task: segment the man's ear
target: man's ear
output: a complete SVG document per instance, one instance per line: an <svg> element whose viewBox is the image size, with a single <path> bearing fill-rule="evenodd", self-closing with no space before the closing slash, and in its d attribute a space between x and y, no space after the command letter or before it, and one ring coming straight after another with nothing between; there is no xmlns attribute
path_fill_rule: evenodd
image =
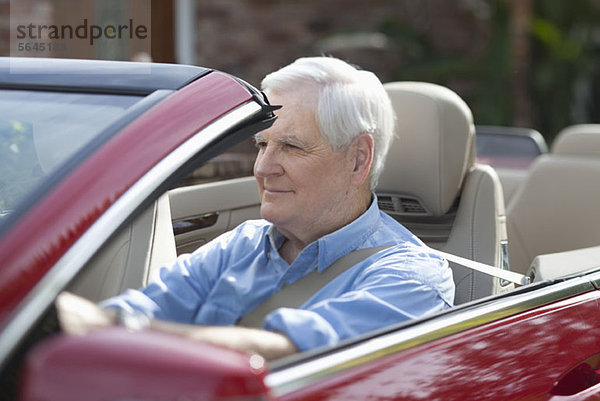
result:
<svg viewBox="0 0 600 401"><path fill-rule="evenodd" d="M372 135L367 133L362 133L355 139L354 148L355 155L354 162L354 168L352 172L352 183L358 187L362 186L367 179L369 175L373 159L374 145L374 141Z"/></svg>

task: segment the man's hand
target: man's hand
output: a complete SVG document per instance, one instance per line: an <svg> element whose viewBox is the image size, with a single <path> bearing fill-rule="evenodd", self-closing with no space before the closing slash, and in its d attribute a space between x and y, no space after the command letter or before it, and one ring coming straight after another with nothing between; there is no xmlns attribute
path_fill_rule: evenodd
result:
<svg viewBox="0 0 600 401"><path fill-rule="evenodd" d="M258 354L267 360L271 360L283 357L298 352L298 350L293 342L286 336L279 333L258 329L236 326L205 326L187 325L155 320L151 324L152 329L174 334L198 341L202 341L229 348Z"/></svg>
<svg viewBox="0 0 600 401"><path fill-rule="evenodd" d="M91 330L109 326L114 324L114 317L108 312L104 310L94 303L84 298L68 292L62 292L57 298L55 303L58 315L59 323L63 331L69 334L80 335L85 335Z"/></svg>
<svg viewBox="0 0 600 401"><path fill-rule="evenodd" d="M204 326L181 324L156 320L151 320L150 329L180 336L198 341L210 342L216 345L233 349L257 353L269 360L278 358L298 352L293 342L283 334L251 328L231 326L222 327ZM56 305L60 326L67 334L84 335L95 329L106 327L115 324L116 317L112 311L102 309L96 304L84 298L68 292L63 292L56 298Z"/></svg>

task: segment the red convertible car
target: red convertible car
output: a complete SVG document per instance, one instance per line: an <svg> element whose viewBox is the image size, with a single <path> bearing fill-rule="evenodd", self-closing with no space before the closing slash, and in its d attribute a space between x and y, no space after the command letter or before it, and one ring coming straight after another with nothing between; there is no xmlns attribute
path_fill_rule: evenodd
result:
<svg viewBox="0 0 600 401"><path fill-rule="evenodd" d="M457 305L447 311L389 327L327 347L266 363L262 357L146 330L134 332L118 325L83 336L70 336L59 332L54 301L66 289L96 302L149 281L157 267L249 219L259 217L259 196L252 176L205 181L199 176L218 176L233 165L245 172L248 156L222 153L273 123L275 117L267 99L249 84L222 72L192 66L73 60L0 59L0 342L0 399L25 401L120 400L346 400L520 399L535 400L600 399L600 219L597 206L600 201L600 129L592 125L570 128L549 151L518 173L518 188L508 201L501 193L506 177L474 162L474 125L468 107L450 90L425 83L392 83L385 85L397 109L402 148L392 147L378 191L379 206L420 235L429 245L483 263L453 267L457 290ZM547 194L543 184L551 181Z"/></svg>

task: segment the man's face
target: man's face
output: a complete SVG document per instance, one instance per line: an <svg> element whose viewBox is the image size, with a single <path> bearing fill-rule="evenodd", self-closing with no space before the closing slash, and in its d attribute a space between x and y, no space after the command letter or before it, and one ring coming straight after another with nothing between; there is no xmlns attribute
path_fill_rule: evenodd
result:
<svg viewBox="0 0 600 401"><path fill-rule="evenodd" d="M259 151L254 167L254 174L257 180L261 202L261 214L263 218L273 223L287 238L310 242L338 228L336 224L344 213L344 206L350 186L350 175L353 165L345 151L334 152L329 143L320 133L312 107L316 104L316 95L306 90L301 92L285 95L274 93L269 96L272 103L284 106L276 113L278 117L272 127L256 135L256 140Z"/></svg>

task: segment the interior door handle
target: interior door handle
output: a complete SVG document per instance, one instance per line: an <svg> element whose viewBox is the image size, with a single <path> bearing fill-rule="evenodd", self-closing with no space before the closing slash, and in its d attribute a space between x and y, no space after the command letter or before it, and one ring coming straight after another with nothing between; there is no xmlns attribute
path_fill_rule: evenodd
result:
<svg viewBox="0 0 600 401"><path fill-rule="evenodd" d="M593 355L582 362L562 376L555 384L550 393L550 400L569 400L573 399L582 400L596 400L600 399L600 353Z"/></svg>
<svg viewBox="0 0 600 401"><path fill-rule="evenodd" d="M211 212L198 216L190 218L176 220L172 223L174 235L177 235L210 227L216 224L219 215L218 212Z"/></svg>

